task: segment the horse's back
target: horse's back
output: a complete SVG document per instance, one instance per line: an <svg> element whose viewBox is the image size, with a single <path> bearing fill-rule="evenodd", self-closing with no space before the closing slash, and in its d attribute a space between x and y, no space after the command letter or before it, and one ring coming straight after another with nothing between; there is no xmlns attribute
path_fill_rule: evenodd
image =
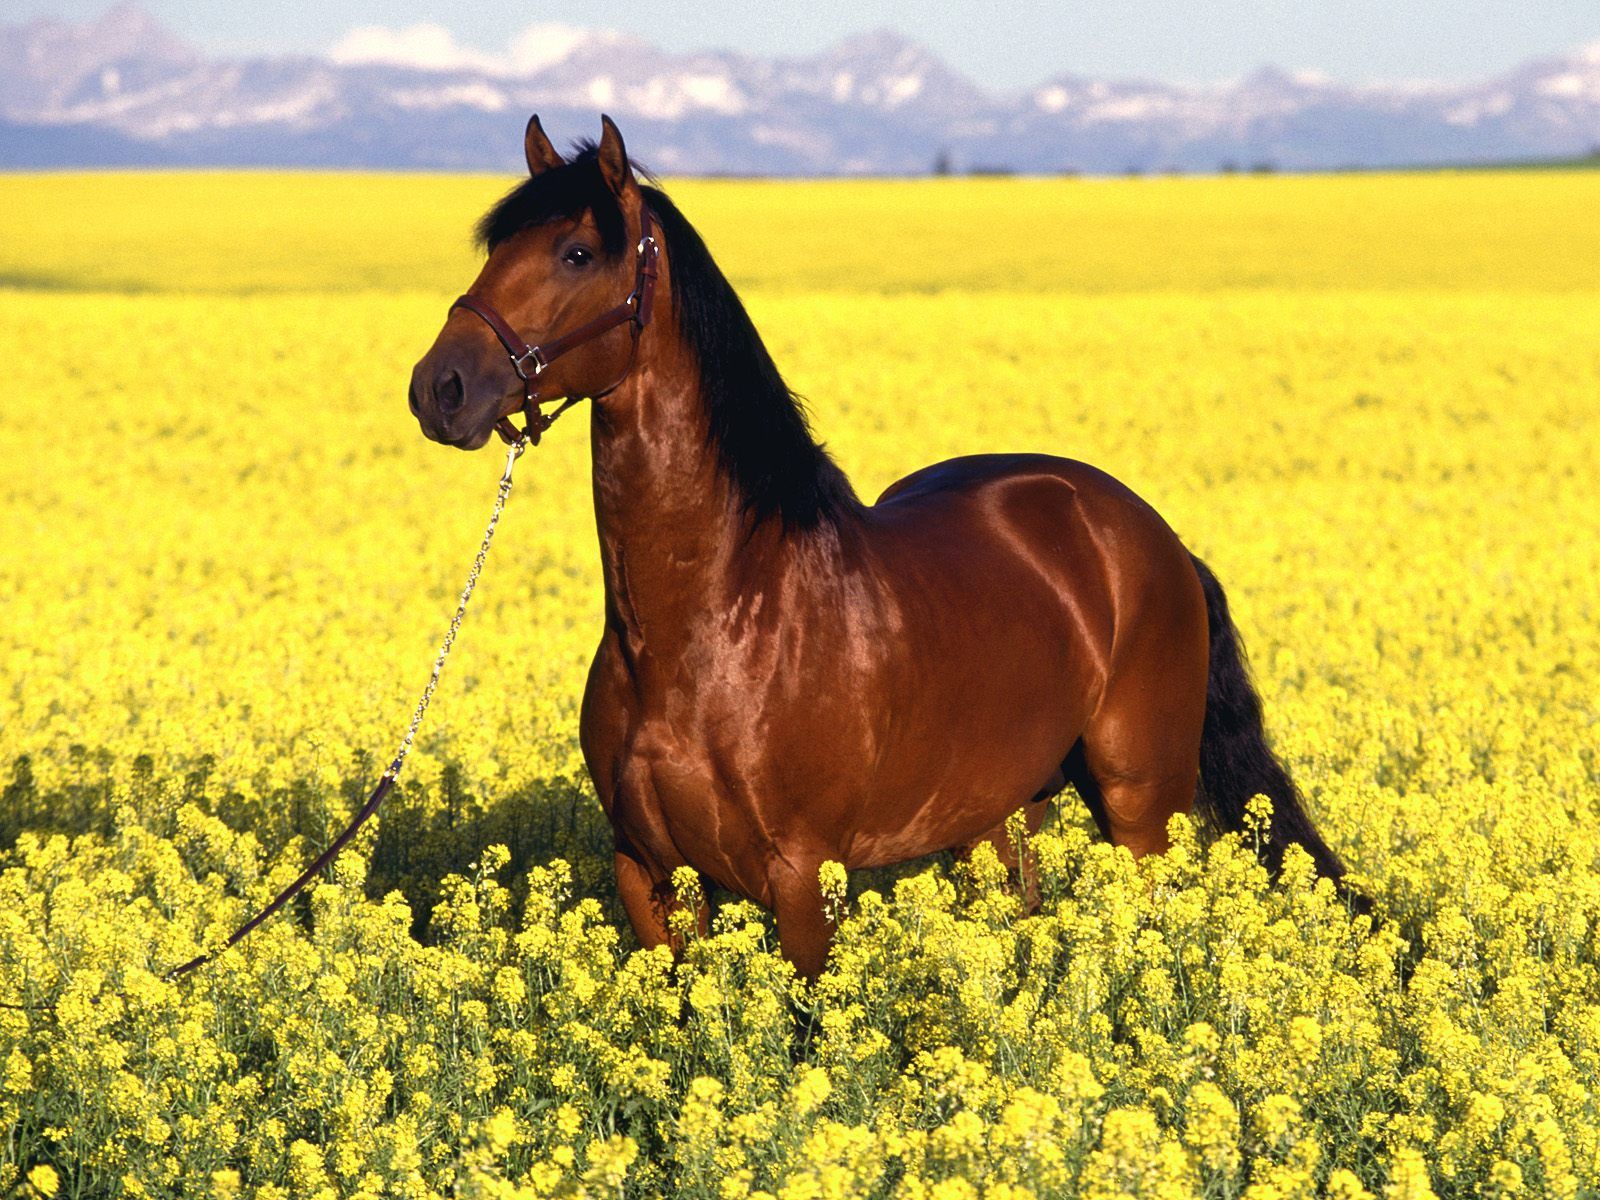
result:
<svg viewBox="0 0 1600 1200"><path fill-rule="evenodd" d="M980 608L1015 614L1023 612L1059 630L1059 644L1080 663L1092 661L1096 678L1087 691L1097 693L1123 651L1138 643L1205 643L1205 601L1187 548L1155 509L1124 484L1101 469L1076 460L1041 454L992 454L955 458L926 467L892 484L868 513L876 550L891 571L916 587L931 586L968 614Z"/></svg>
<svg viewBox="0 0 1600 1200"><path fill-rule="evenodd" d="M1164 571L1178 565L1187 579L1191 573L1186 552L1173 530L1152 506L1114 476L1086 462L1038 453L968 455L928 465L890 484L869 512L887 527L973 518L986 525L1000 524L1029 533L1064 552L1075 549L1069 543L1086 539L1111 562L1129 569L1145 559ZM1081 572L1084 565L1081 554L1070 554L1063 564Z"/></svg>
<svg viewBox="0 0 1600 1200"><path fill-rule="evenodd" d="M1125 497L1143 503L1127 486L1099 468L1077 460L1040 453L991 453L956 457L925 466L891 483L879 496L874 508L942 494L970 495L1000 487L1034 483L1053 489L1064 483L1074 493Z"/></svg>

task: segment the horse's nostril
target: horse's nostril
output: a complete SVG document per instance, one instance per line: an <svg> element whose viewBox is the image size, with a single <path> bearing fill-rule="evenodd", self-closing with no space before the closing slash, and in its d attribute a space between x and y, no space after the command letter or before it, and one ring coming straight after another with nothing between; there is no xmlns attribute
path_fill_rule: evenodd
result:
<svg viewBox="0 0 1600 1200"><path fill-rule="evenodd" d="M454 370L450 370L437 381L435 388L435 395L442 413L452 413L460 409L464 401L464 388L460 375Z"/></svg>
<svg viewBox="0 0 1600 1200"><path fill-rule="evenodd" d="M408 400L410 410L414 416L420 417L421 411L419 400L419 389L417 381L413 378L409 389Z"/></svg>

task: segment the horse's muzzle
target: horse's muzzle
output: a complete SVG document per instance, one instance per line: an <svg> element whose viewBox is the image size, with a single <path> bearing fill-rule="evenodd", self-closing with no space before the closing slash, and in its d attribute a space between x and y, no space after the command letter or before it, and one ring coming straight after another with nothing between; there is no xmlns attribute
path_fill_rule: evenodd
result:
<svg viewBox="0 0 1600 1200"><path fill-rule="evenodd" d="M477 449L488 441L499 413L500 396L496 394L491 405L468 402L468 397L478 391L493 391L473 388L454 366L433 367L425 357L413 370L408 396L409 408L416 417L424 435L434 441L464 449Z"/></svg>

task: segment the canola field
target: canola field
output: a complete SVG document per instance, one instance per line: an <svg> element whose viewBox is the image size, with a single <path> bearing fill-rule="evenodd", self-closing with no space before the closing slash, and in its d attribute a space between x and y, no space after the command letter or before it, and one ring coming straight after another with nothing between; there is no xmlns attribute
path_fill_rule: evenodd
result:
<svg viewBox="0 0 1600 1200"><path fill-rule="evenodd" d="M0 1040L0 1196L759 1198L765 1200L1600 1196L1600 173L1186 179L667 184L736 283L826 443L866 496L923 463L962 452L1039 449L1096 462L1149 498L1228 587L1278 746L1378 914L1354 920L1298 860L1271 886L1242 836L1206 843L1180 820L1172 853L1138 862L1102 843L1070 791L1036 846L1042 907L1026 916L994 858L935 859L851 881L829 970L812 986L793 979L762 911L730 901L679 961L635 950L611 888L609 834L576 750L577 704L601 617L582 409L525 458L488 566L401 787L309 899L181 983L160 973L223 938L327 843L393 752L482 529L502 460L426 444L405 407L408 372L476 268L468 228L509 178L287 174L54 175L0 177L0 1002Z"/></svg>

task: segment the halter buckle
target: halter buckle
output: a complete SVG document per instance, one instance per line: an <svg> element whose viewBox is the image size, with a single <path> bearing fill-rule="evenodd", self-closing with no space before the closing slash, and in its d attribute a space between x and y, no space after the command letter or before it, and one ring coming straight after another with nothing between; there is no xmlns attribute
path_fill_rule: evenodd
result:
<svg viewBox="0 0 1600 1200"><path fill-rule="evenodd" d="M536 378L550 365L544 358L539 347L528 345L520 355L510 355L511 362L518 377L526 383ZM533 363L533 369L532 376L528 374L524 367L524 363L531 359Z"/></svg>

